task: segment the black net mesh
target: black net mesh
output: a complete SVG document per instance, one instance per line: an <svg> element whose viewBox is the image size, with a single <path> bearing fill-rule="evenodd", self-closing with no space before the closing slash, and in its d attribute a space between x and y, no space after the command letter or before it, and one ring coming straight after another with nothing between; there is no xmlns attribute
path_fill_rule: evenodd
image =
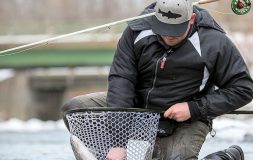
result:
<svg viewBox="0 0 253 160"><path fill-rule="evenodd" d="M93 153L98 160L105 160L108 152L111 148L120 147L125 148L126 152L125 159L130 160L150 160L152 156L160 115L159 113L141 112L130 112L104 111L98 112L87 111L83 112L68 113L66 116L66 119L69 125L70 133L74 135L80 139Z"/></svg>

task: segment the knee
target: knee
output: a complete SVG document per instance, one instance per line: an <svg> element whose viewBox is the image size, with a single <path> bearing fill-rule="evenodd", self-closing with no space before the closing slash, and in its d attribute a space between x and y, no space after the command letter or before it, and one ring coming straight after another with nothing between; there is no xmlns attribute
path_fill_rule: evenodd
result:
<svg viewBox="0 0 253 160"><path fill-rule="evenodd" d="M168 147L168 144L163 143L163 145L161 147L161 159L168 160L172 159L175 160L196 160L198 159L199 151L200 151L199 147L198 147L193 144L188 144L183 141L184 142L179 142L171 144ZM172 146L174 147L171 147Z"/></svg>
<svg viewBox="0 0 253 160"><path fill-rule="evenodd" d="M185 147L182 155L180 156L184 159L193 160L197 160L199 155L200 150L201 149L195 146L190 146L192 147Z"/></svg>
<svg viewBox="0 0 253 160"><path fill-rule="evenodd" d="M198 160L199 151L197 151L191 147L190 146L186 147L187 146L183 147L183 146L179 149L175 149L177 150L173 151L171 155L167 155L166 158L167 156L166 160L169 159L167 160L171 159L180 160L184 159L187 160L185 159L190 160Z"/></svg>
<svg viewBox="0 0 253 160"><path fill-rule="evenodd" d="M61 110L63 112L70 111L68 110L76 109L80 108L81 104L81 100L80 102L79 98L80 100L79 96L77 97L75 97L69 100L62 105Z"/></svg>
<svg viewBox="0 0 253 160"><path fill-rule="evenodd" d="M105 106L106 104L106 93L104 92L94 92L96 93L92 93L78 96L71 99L64 104L63 105L61 108L62 112L65 112L74 109L80 109L90 107L98 107Z"/></svg>
<svg viewBox="0 0 253 160"><path fill-rule="evenodd" d="M181 153L180 155L181 159L193 160L197 160L203 143L204 143L204 139L199 138L201 139L196 139L196 140L189 144L189 143L184 145L182 144L180 149L178 149L179 153Z"/></svg>

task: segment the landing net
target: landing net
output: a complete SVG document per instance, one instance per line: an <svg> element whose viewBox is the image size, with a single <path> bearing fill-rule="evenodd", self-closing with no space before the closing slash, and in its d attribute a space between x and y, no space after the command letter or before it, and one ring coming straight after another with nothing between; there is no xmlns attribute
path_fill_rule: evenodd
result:
<svg viewBox="0 0 253 160"><path fill-rule="evenodd" d="M94 111L94 108L92 111L84 110L80 110L69 113L65 115L65 120L68 123L70 132L72 134L79 138L89 149L98 160L105 160L108 152L112 148L120 147L126 149L126 154L125 159L130 160L150 160L152 157L152 152L153 152L160 114L149 111L142 111L139 109L138 111L132 110L116 111L116 109L109 111Z"/></svg>

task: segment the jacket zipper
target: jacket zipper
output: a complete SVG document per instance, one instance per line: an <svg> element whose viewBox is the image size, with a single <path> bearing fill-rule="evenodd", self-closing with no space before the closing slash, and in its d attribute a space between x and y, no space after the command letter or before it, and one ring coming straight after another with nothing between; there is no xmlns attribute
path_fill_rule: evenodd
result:
<svg viewBox="0 0 253 160"><path fill-rule="evenodd" d="M166 62L166 56L164 56L162 60L160 65L160 69L164 69Z"/></svg>
<svg viewBox="0 0 253 160"><path fill-rule="evenodd" d="M155 74L152 85L152 87L148 92L146 99L146 103L145 108L147 108L149 103L149 98L150 94L155 87L155 85L157 77L158 67L159 61L161 61L160 68L160 69L164 69L166 62L167 58L166 58L169 53L172 53L172 49L168 50L170 51L165 52L163 56L158 59L156 63Z"/></svg>

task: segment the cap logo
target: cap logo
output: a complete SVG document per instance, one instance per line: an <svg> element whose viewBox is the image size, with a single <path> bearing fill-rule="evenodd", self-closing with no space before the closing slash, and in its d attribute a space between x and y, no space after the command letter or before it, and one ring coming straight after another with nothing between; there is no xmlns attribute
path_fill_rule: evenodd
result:
<svg viewBox="0 0 253 160"><path fill-rule="evenodd" d="M181 17L183 16L180 14L172 13L171 11L165 12L164 12L159 9L158 13L162 14L162 17L167 17L168 19L173 18L175 19Z"/></svg>

